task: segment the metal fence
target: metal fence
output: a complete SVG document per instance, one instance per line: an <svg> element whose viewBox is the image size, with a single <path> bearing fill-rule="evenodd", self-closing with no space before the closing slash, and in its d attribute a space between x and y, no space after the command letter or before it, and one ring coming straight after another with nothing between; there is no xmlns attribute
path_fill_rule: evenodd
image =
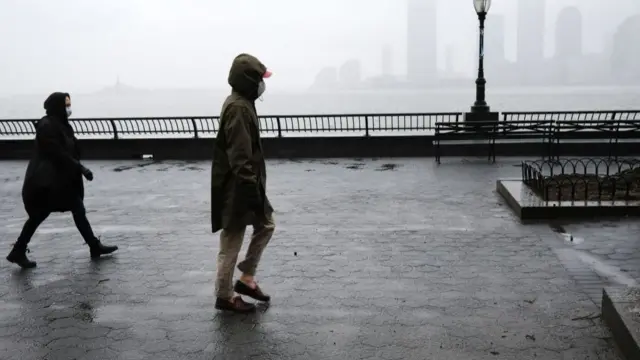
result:
<svg viewBox="0 0 640 360"><path fill-rule="evenodd" d="M502 112L503 121L507 122L516 121L552 121L557 122L572 121L576 122L587 121L592 122L596 121L635 120L640 120L640 110L608 110L604 111L556 111L534 112Z"/></svg>
<svg viewBox="0 0 640 360"><path fill-rule="evenodd" d="M264 116L259 118L261 134L266 137L343 136L376 136L433 134L436 122L461 122L462 113L407 113L405 114L364 114ZM215 136L220 126L220 117L166 117L164 118L93 118L70 119L70 122L79 138L124 139L129 138L210 138ZM0 121L0 138L33 138L37 119L10 119Z"/></svg>
<svg viewBox="0 0 640 360"><path fill-rule="evenodd" d="M265 137L381 136L390 136L432 135L435 131L436 123L461 123L463 118L462 113L446 113L354 114L261 116L260 121L261 133ZM219 116L210 117L157 117L135 118L88 118L72 119L71 123L79 138L112 139L157 138L210 138L215 136L219 128ZM640 110L613 111L567 111L545 112L503 112L501 123L513 123L525 128L529 122L532 126L541 121L550 121L563 132L571 132L592 133L595 138L606 139L612 138L605 130L615 128L617 138L635 141L640 130ZM35 119L0 119L0 139L31 139L35 133ZM517 128L510 132L519 132Z"/></svg>
<svg viewBox="0 0 640 360"><path fill-rule="evenodd" d="M522 162L522 181L545 201L591 201L640 200L640 159L582 158L571 158L569 159L553 159Z"/></svg>

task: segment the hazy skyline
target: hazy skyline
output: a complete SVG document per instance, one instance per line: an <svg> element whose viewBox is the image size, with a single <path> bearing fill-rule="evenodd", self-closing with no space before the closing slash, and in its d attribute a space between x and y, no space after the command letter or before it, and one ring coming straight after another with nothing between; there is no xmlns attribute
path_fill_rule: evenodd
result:
<svg viewBox="0 0 640 360"><path fill-rule="evenodd" d="M93 91L114 84L118 75L123 83L138 87L155 88L225 88L227 72L232 58L239 52L249 52L261 58L275 73L269 84L271 89L307 88L323 66L338 66L350 59L361 60L363 77L381 73L382 47L389 45L392 55L392 74L406 73L406 0L326 0L321 3L280 0L209 1L203 0L69 0L62 2L39 0L0 0L0 31L6 36L0 37L0 65L4 70L0 76L0 96L17 94L49 92L53 89L64 89L71 92ZM604 40L626 16L638 11L638 0L615 0L608 4L593 0L547 0L545 36L545 56L553 55L555 19L562 8L573 5L581 8L584 18L585 52L602 51ZM471 75L475 69L477 20L471 0L439 0L438 23L438 67L445 69L445 47L454 46L454 71ZM505 15L506 49L508 59L516 58L516 0L494 0L487 22L490 28L492 13Z"/></svg>

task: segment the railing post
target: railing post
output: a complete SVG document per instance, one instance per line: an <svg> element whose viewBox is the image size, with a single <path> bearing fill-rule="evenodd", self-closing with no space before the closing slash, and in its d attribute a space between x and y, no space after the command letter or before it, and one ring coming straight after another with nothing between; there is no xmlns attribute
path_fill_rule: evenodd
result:
<svg viewBox="0 0 640 360"><path fill-rule="evenodd" d="M199 138L198 129L196 125L196 122L194 118L191 118L192 126L193 124L194 134L194 138L197 139Z"/></svg>
<svg viewBox="0 0 640 360"><path fill-rule="evenodd" d="M369 115L366 115L365 118L365 137L369 137L370 136L369 131Z"/></svg>
<svg viewBox="0 0 640 360"><path fill-rule="evenodd" d="M114 140L118 140L119 136L118 137L118 132L115 123L116 122L112 119L109 120L112 127L114 136Z"/></svg>
<svg viewBox="0 0 640 360"><path fill-rule="evenodd" d="M280 118L278 115L276 118L277 123L278 137L281 138L282 138L282 131Z"/></svg>
<svg viewBox="0 0 640 360"><path fill-rule="evenodd" d="M618 113L614 111L612 114L611 119L612 126L614 127L615 139L610 139L609 154L609 158L611 158L613 152L613 156L616 161L618 160L618 149L620 133L620 127L621 125L619 121L618 122L616 118Z"/></svg>

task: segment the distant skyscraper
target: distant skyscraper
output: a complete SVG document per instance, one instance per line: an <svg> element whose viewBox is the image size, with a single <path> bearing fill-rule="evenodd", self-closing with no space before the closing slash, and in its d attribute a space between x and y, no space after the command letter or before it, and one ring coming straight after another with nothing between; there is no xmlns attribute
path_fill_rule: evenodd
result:
<svg viewBox="0 0 640 360"><path fill-rule="evenodd" d="M362 75L361 66L360 60L352 59L347 61L341 66L338 71L338 76L339 80L343 85L354 86L360 83Z"/></svg>
<svg viewBox="0 0 640 360"><path fill-rule="evenodd" d="M323 88L328 88L335 87L338 83L338 72L337 68L333 67L326 67L321 69L319 73L315 76L314 87Z"/></svg>
<svg viewBox="0 0 640 360"><path fill-rule="evenodd" d="M583 52L583 43L582 16L580 10L576 7L567 7L560 12L556 22L555 37L555 57L559 59L567 59L581 56Z"/></svg>
<svg viewBox="0 0 640 360"><path fill-rule="evenodd" d="M409 81L421 83L428 83L436 79L437 73L437 0L408 0L407 53L407 75Z"/></svg>
<svg viewBox="0 0 640 360"><path fill-rule="evenodd" d="M518 5L518 25L517 46L518 62L538 62L542 61L544 54L545 14L545 8L546 4L545 0L519 0Z"/></svg>
<svg viewBox="0 0 640 360"><path fill-rule="evenodd" d="M545 0L519 0L518 3L517 17L518 21L517 42L517 65L518 71L521 77L520 81L524 83L534 83L540 81L540 72L543 66L544 56L545 18L546 4Z"/></svg>
<svg viewBox="0 0 640 360"><path fill-rule="evenodd" d="M386 77L390 76L392 71L392 51L390 46L389 45L385 45L382 50L382 75Z"/></svg>
<svg viewBox="0 0 640 360"><path fill-rule="evenodd" d="M640 84L640 66L637 65L640 63L640 44L637 40L638 34L640 34L640 14L627 18L623 23L619 25L613 37L613 43L611 57L612 75L619 83L634 84Z"/></svg>

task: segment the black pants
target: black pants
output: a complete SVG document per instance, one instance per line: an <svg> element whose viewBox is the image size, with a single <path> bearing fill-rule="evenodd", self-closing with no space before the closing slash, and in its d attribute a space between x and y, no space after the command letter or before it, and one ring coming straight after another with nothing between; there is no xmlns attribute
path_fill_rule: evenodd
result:
<svg viewBox="0 0 640 360"><path fill-rule="evenodd" d="M86 210L82 199L77 198L74 202L71 212L76 226L85 241L88 245L92 245L96 239L90 224L86 216ZM17 248L22 247L26 248L32 237L41 223L49 217L50 213L49 211L42 211L30 215L28 219L25 223L16 243Z"/></svg>

